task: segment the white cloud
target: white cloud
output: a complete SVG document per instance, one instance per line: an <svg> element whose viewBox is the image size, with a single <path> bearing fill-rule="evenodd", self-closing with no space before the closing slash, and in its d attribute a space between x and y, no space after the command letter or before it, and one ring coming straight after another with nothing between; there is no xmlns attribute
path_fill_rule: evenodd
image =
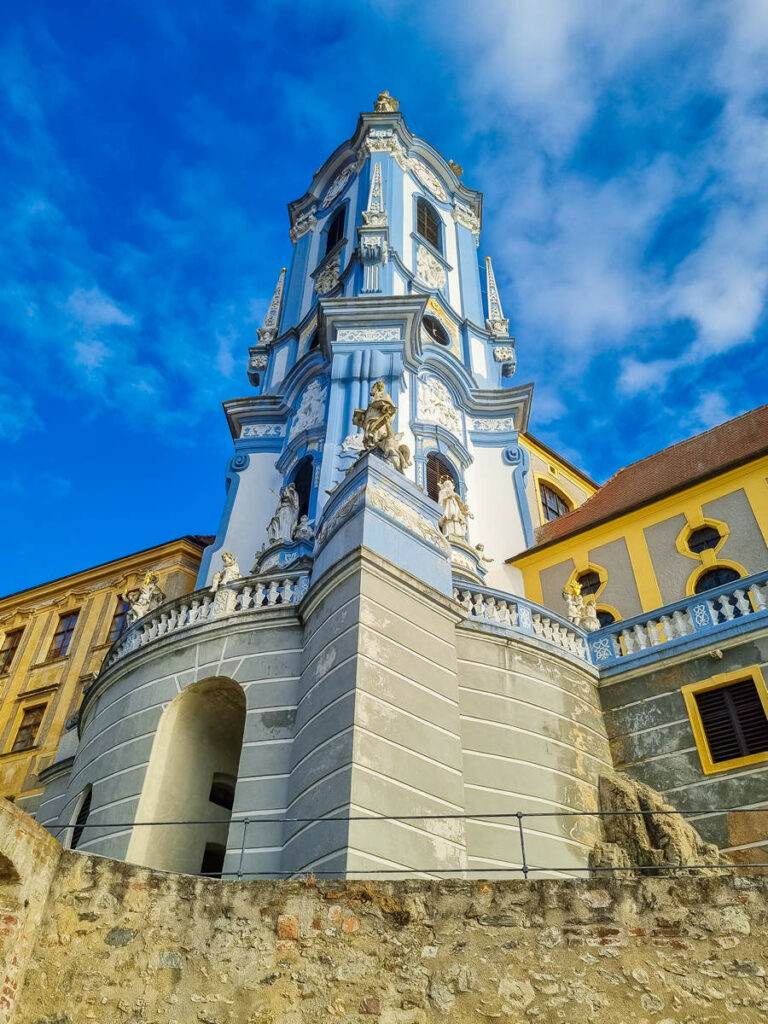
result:
<svg viewBox="0 0 768 1024"><path fill-rule="evenodd" d="M135 321L134 316L126 313L107 295L97 287L92 287L88 289L77 288L69 296L67 300L67 308L72 316L84 326L89 329L111 326L132 326Z"/></svg>

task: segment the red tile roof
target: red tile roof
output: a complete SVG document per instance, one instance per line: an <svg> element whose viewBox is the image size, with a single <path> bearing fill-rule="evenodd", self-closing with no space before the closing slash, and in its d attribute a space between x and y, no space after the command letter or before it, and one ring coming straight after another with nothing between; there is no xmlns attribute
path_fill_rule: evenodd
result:
<svg viewBox="0 0 768 1024"><path fill-rule="evenodd" d="M515 556L515 560L523 557L530 552L690 486L696 482L727 470L768 452L768 405L764 405L688 439L653 454L620 470L581 505L572 511L539 527L536 532L536 546Z"/></svg>

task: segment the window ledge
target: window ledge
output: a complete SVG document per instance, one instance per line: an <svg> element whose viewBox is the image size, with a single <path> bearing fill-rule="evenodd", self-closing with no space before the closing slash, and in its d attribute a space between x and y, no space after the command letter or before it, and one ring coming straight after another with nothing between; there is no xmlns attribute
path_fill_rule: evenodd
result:
<svg viewBox="0 0 768 1024"><path fill-rule="evenodd" d="M53 658L49 658L43 661L30 666L30 670L51 666L67 660L68 654L65 655L57 656Z"/></svg>

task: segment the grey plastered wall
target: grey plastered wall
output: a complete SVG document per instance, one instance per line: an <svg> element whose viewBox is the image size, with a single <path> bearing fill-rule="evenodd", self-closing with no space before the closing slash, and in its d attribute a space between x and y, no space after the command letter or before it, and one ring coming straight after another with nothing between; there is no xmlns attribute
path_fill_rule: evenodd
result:
<svg viewBox="0 0 768 1024"><path fill-rule="evenodd" d="M719 648L715 644L693 657L640 671L628 678L622 677L601 681L599 693L615 766L662 792L671 804L679 809L722 808L768 804L768 766L759 765L704 775L681 689L685 685L755 665L761 666L765 677L768 667L768 635L753 635ZM693 820L696 826L706 838L727 849L766 837L764 816L719 814ZM750 859L748 852L739 854L738 859ZM709 651L719 651L722 657L712 655ZM762 859L768 860L767 848Z"/></svg>
<svg viewBox="0 0 768 1024"><path fill-rule="evenodd" d="M743 565L749 575L764 570L768 562L768 549L744 491L740 489L702 506L703 516L726 522L729 528L729 535L719 552L720 557L733 560Z"/></svg>
<svg viewBox="0 0 768 1024"><path fill-rule="evenodd" d="M598 598L598 603L607 603L617 608L623 619L642 613L642 607L625 539L623 537L590 550L589 555L590 561L604 568L607 572L607 583Z"/></svg>
<svg viewBox="0 0 768 1024"><path fill-rule="evenodd" d="M566 606L562 594L565 587L576 566L571 558L541 570L540 575L542 590L542 599L545 606L561 614L565 614Z"/></svg>
<svg viewBox="0 0 768 1024"><path fill-rule="evenodd" d="M659 588L663 604L673 603L686 597L686 581L700 564L700 560L680 554L676 546L676 539L687 523L685 515L679 514L645 528L644 534L654 572Z"/></svg>
<svg viewBox="0 0 768 1024"><path fill-rule="evenodd" d="M329 817L327 822L286 824L285 870L355 871L464 866L463 824L454 822L333 822L333 816L461 813L462 807L462 776L457 707L454 629L458 616L454 603L365 548L359 548L325 575L323 585L307 598L305 655L298 706L290 794L290 817Z"/></svg>
<svg viewBox="0 0 768 1024"><path fill-rule="evenodd" d="M479 629L468 622L457 631L457 639L466 813L479 815L596 810L598 775L611 766L607 739L601 718L594 671L566 660L485 624ZM525 821L527 862L551 868L583 867L598 832L594 818L545 817ZM521 859L517 820L491 819L467 822L468 865L474 870L520 865Z"/></svg>
<svg viewBox="0 0 768 1024"><path fill-rule="evenodd" d="M263 758L261 739L275 739L274 721L263 717L276 709L283 714L295 705L296 684L300 670L302 632L296 608L276 608L172 634L123 659L103 674L93 704L87 709L58 824L68 824L81 792L90 783L93 787L89 826L112 822L129 823L134 820L155 734L165 707L188 685L216 676L226 676L243 686L246 695L247 715L239 773L244 777L235 794L234 816L243 813L263 814L264 807L279 814L285 803L287 756L279 751L279 744L270 744L270 758ZM130 824L88 829L79 846L84 851L120 858L125 857L131 834ZM253 838L252 864L276 867L281 856L268 835ZM240 850L240 829L234 825L230 830L230 843Z"/></svg>

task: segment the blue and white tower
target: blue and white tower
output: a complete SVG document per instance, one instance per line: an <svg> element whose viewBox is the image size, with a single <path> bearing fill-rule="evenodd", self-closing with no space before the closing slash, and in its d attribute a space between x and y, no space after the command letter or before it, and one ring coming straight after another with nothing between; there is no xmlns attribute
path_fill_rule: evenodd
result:
<svg viewBox="0 0 768 1024"><path fill-rule="evenodd" d="M529 458L518 437L527 425L532 385L511 386L515 357L490 260L478 265L482 196L461 183L460 169L408 131L396 101L382 92L372 113L362 113L355 133L318 170L306 195L290 205L292 259L282 271L247 369L255 393L224 406L234 441L224 514L193 594L157 605L149 590L135 620L114 645L83 701L76 735L68 733L47 775L41 820L74 837L89 818L84 849L163 869L238 874L481 873L520 869L522 831L530 857L560 870L583 869L596 835L595 819L554 818L551 810L595 810L598 775L611 761L583 630L523 598L517 574L504 560L533 541L524 488ZM397 455L389 461L367 442L380 427L379 408ZM516 811L547 814L523 830Z"/></svg>
<svg viewBox="0 0 768 1024"><path fill-rule="evenodd" d="M460 168L410 133L394 99L383 92L371 113L361 114L354 137L340 146L317 172L305 196L289 205L293 249L289 272L282 270L257 345L250 350L249 377L257 394L225 404L236 452L230 463L228 498L218 536L202 569L201 582L210 578L221 550L232 551L248 567L267 539L267 527L280 489L297 480L302 511L317 527L330 497L359 453L360 434L352 424L353 409L366 406L371 385L380 378L398 406L397 428L414 455L409 477L435 500L439 474L451 474L457 492L472 512L466 543L455 545L454 568L515 592L520 589L517 572L504 562L532 541L530 519L523 489L528 455L518 443L518 433L527 427L532 385L508 386L515 367L514 341L509 336L490 259L485 260L486 307L478 258L483 196L463 185ZM281 552L281 563L312 551L306 544ZM485 558L477 559L478 543Z"/></svg>

